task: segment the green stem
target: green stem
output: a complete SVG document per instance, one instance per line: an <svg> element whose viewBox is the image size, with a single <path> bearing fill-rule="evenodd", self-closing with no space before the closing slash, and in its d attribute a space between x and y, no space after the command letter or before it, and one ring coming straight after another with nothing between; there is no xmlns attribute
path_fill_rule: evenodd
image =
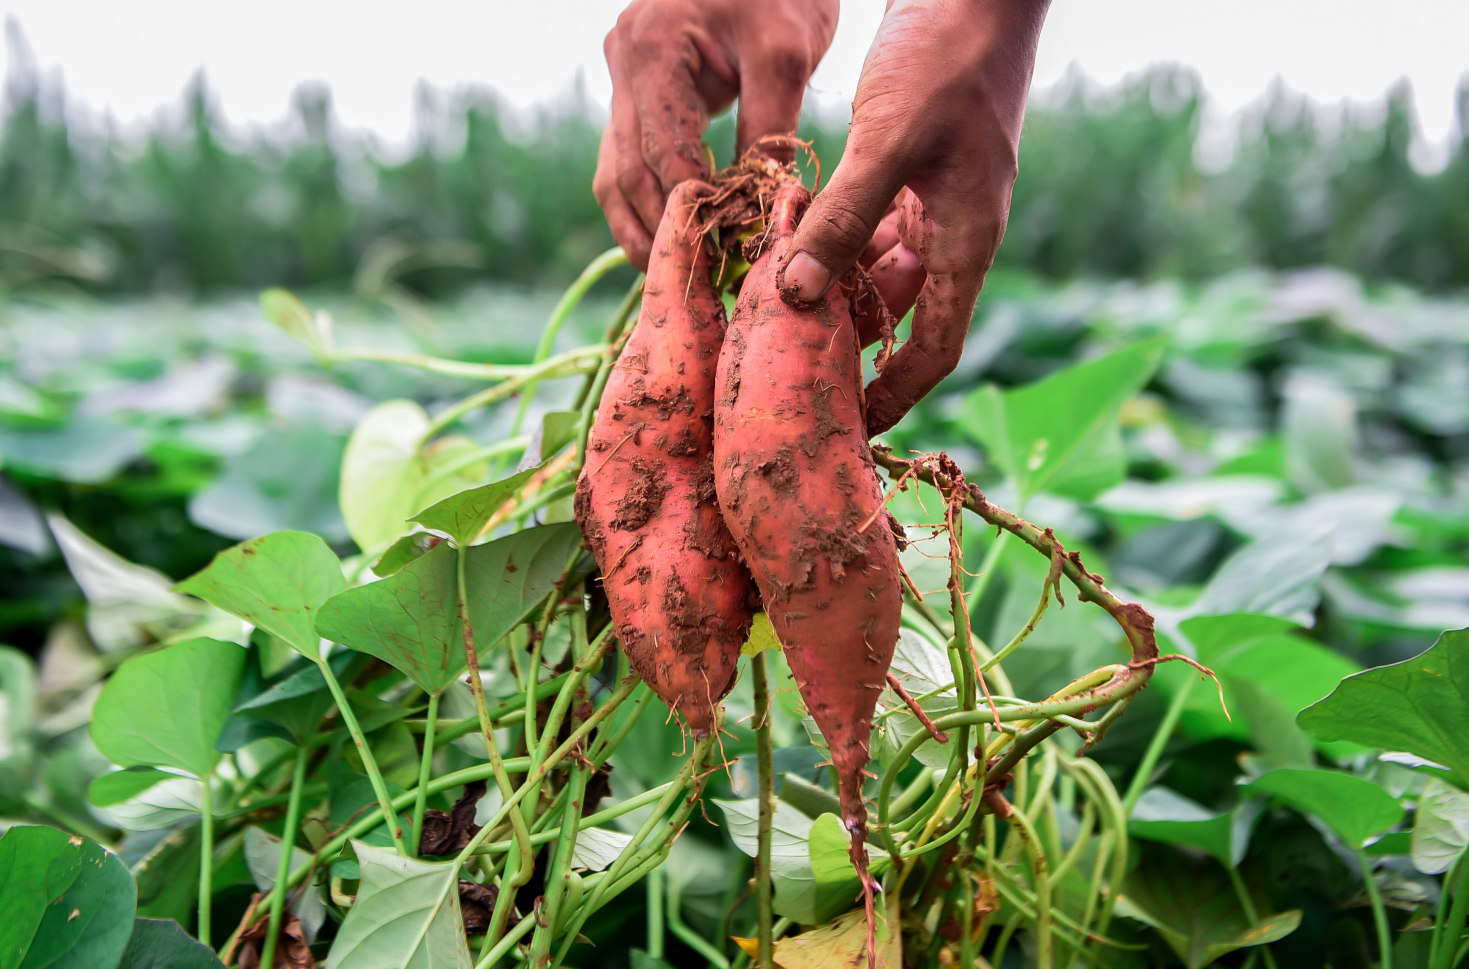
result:
<svg viewBox="0 0 1469 969"><path fill-rule="evenodd" d="M1122 801L1124 818L1130 817L1148 784L1180 717L1197 680L1188 676L1173 697L1162 720L1158 726L1142 759L1130 782L1128 789Z"/></svg>
<svg viewBox="0 0 1469 969"><path fill-rule="evenodd" d="M392 837L397 852L401 857L409 855L402 836L401 826L395 816L383 777L359 724L329 663L319 658L317 663L337 705L339 711L359 752L364 767L368 775L382 812L383 818Z"/></svg>
<svg viewBox="0 0 1469 969"><path fill-rule="evenodd" d="M537 380L588 372L599 366L605 347L597 344L575 349L521 369L519 373L492 387L472 395L452 405L433 419L423 438L426 442L472 411L512 396L528 384L534 384Z"/></svg>
<svg viewBox="0 0 1469 969"><path fill-rule="evenodd" d="M536 913L532 912L523 919L513 928L506 932L493 947L486 952L476 965L475 969L488 969L506 955L510 950L536 923Z"/></svg>
<svg viewBox="0 0 1469 969"><path fill-rule="evenodd" d="M197 939L207 947L211 946L211 935L214 845L214 822L211 783L213 772L207 772L202 778L200 867Z"/></svg>
<svg viewBox="0 0 1469 969"><path fill-rule="evenodd" d="M1442 933L1434 950L1434 969L1452 969L1458 962L1459 940L1464 931L1466 918L1469 914L1469 855L1461 854L1458 865L1458 876L1451 908ZM1446 894L1449 886L1446 877L1444 888ZM1446 900L1440 900L1440 906L1444 905Z"/></svg>
<svg viewBox="0 0 1469 969"><path fill-rule="evenodd" d="M755 654L751 659L757 751L759 804L757 853L755 865L757 916L758 962L761 967L773 967L772 854L773 817L775 809L773 782L773 757L768 680L764 651Z"/></svg>
<svg viewBox="0 0 1469 969"><path fill-rule="evenodd" d="M664 953L665 926L664 921L664 873L661 867L650 872L645 880L647 905L647 925L646 952L652 958L662 960Z"/></svg>
<svg viewBox="0 0 1469 969"><path fill-rule="evenodd" d="M591 287L613 269L627 264L627 257L621 248L613 248L596 257L564 293L555 307L543 331L532 362L539 363L547 358L563 325ZM518 435L536 387L535 380L526 384L521 402L509 432L511 436Z"/></svg>
<svg viewBox="0 0 1469 969"><path fill-rule="evenodd" d="M1371 906L1377 933L1380 952L1380 969L1392 969L1393 960L1391 928L1387 918L1387 913L1373 875L1371 862L1362 849L1356 848L1356 854Z"/></svg>
<svg viewBox="0 0 1469 969"><path fill-rule="evenodd" d="M588 773L584 768L577 766L572 768L564 793L568 794L562 814L562 823L550 872L545 879L546 889L541 908L541 922L531 943L529 965L535 969L547 969L550 964L550 950L556 927L561 920L561 910L566 898L567 883L572 869L571 857L575 850L580 824Z"/></svg>
<svg viewBox="0 0 1469 969"><path fill-rule="evenodd" d="M603 365L586 386L584 398L579 400L578 405L581 412L575 462L574 466L579 469L585 464L587 444L592 425L592 417L598 406L615 361L615 355L619 341L634 310L638 305L645 278L644 274L639 274L624 298L605 337L605 357Z"/></svg>
<svg viewBox="0 0 1469 969"><path fill-rule="evenodd" d="M992 542L981 563L978 573L966 594L970 610L976 608L980 603L991 581L1006 547L1011 533L1003 530ZM1023 514L1023 508L1017 508L1016 515Z"/></svg>
<svg viewBox="0 0 1469 969"><path fill-rule="evenodd" d="M1031 863L1036 901L1036 969L1052 969L1052 921L1050 884L1046 857L1039 842L1039 833L1019 805L1012 805L1009 823L1017 829L1024 843L1024 849Z"/></svg>
<svg viewBox="0 0 1469 969"><path fill-rule="evenodd" d="M430 494L438 484L468 467L490 458L516 451L524 451L530 440L528 436L520 435L472 452L436 470L434 474L423 483L418 492L419 499L421 503L424 496Z"/></svg>
<svg viewBox="0 0 1469 969"><path fill-rule="evenodd" d="M678 889L676 880L669 879L666 897L666 917L667 927L674 935L707 960L714 969L729 969L729 961L723 952L683 923L681 913L681 894Z"/></svg>
<svg viewBox="0 0 1469 969"><path fill-rule="evenodd" d="M302 792L304 787L310 750L303 746L297 748L286 818L283 830L275 880L276 886L281 886L289 877L293 851L300 820ZM273 890L271 895L270 919L262 949L260 966L273 966L283 914L286 894L285 890Z"/></svg>
<svg viewBox="0 0 1469 969"><path fill-rule="evenodd" d="M430 694L421 757L418 786L413 809L411 847L414 855L420 854L422 839L423 823L428 787L431 776L434 751L434 734L441 694L437 692Z"/></svg>
<svg viewBox="0 0 1469 969"><path fill-rule="evenodd" d="M1247 918L1252 926L1258 923L1259 919L1257 910L1245 884L1236 867L1231 865L1226 867L1238 899ZM1262 951L1264 960L1268 969L1276 969L1274 957L1268 943L1258 946L1257 951ZM1256 954L1252 951L1251 958Z"/></svg>
<svg viewBox="0 0 1469 969"><path fill-rule="evenodd" d="M461 544L456 550L457 614L468 671L467 678L475 704L478 720L496 782L502 796L508 804L513 789L508 773L504 767L494 734L485 697L468 605L466 570L467 549ZM508 882L517 872L516 863L518 859L533 860L535 850L530 841L530 834L522 812L513 809L510 813L512 829L520 853L507 857L505 872L487 930L484 945L489 946L504 930L515 892L507 889Z"/></svg>

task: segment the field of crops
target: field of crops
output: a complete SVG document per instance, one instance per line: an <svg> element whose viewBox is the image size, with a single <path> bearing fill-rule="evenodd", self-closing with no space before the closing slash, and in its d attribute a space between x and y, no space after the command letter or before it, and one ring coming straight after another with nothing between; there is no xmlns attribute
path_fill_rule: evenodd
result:
<svg viewBox="0 0 1469 969"><path fill-rule="evenodd" d="M1213 669L1221 691L1179 663L1166 665L1083 760L1057 733L1017 770L1011 797L1036 827L1031 841L991 818L960 851L928 854L974 876L964 885L919 866L922 895L902 898L904 949L915 965L951 964L961 946L955 899L973 902L966 950L1019 966L1039 958L1039 892L1050 964L1201 965L1254 959L1251 933L1270 940L1277 965L1369 965L1388 931L1401 965L1426 965L1429 942L1450 953L1438 875L1463 848L1463 643L1449 633L1437 653L1437 693L1349 697L1313 722L1295 716L1356 671L1422 654L1444 630L1469 626L1469 302L1424 297L1333 271L1241 272L1208 283L1048 282L997 272L986 290L962 367L886 439L896 454L945 450L994 503L1051 527L1123 599L1137 599L1156 615L1164 651L1186 651ZM371 828L373 788L328 702L282 730L268 712L267 691L299 682L289 631L191 587L224 610L169 590L234 541L292 529L322 536L355 582L431 501L552 458L586 373L594 374L627 280L613 272L543 341L556 299L484 287L450 304L323 300L311 316L272 304L297 341L270 322L256 301L12 301L4 310L4 740L0 794L10 822L50 823L113 847L136 878L139 916L173 918L194 932L198 899L200 783L152 771L157 765L212 777L212 945L231 938L254 892L274 884L279 833L291 787L291 729L309 738L297 831L300 873L319 887L293 897L303 942L320 956L348 928L357 862L338 854L344 825ZM617 886L617 903L586 911L580 932L598 948L572 947L571 965L722 964L746 959L727 939L751 934L756 734L748 728L754 701L749 675L727 702L726 732L687 828ZM776 815L775 910L783 925L842 924L854 882L841 874L820 737L803 713L775 652L771 730L781 807ZM427 692L390 645L341 654L339 672L389 793L432 790L423 805L447 810L486 747L469 735L441 747L420 775ZM674 821L635 809L688 782L687 742L645 693L598 736L611 770L600 815L608 817L563 865L579 867L582 882ZM956 707L943 643L949 635L944 499L927 485L896 495L893 507L915 541L903 557L926 606L913 601L894 671L940 723ZM203 636L250 643L248 668L157 671L219 735L202 762L120 754L115 731L159 701L149 691L110 695L103 687L158 647ZM1009 696L1043 700L1094 668L1126 661L1119 627L1101 610L1071 598L1051 606L1003 666ZM1020 543L999 541L971 517L962 536L976 641L997 652L1031 620L1048 564ZM886 698L874 770L893 771L895 811L921 811L951 752L933 745L895 765L918 723L895 696ZM571 659L593 651L596 607L543 613L532 638L545 678L581 668ZM557 535L570 515L566 460L494 535ZM526 640L514 630L485 656L485 693L525 721ZM517 382L541 359L535 396L472 409L454 405L483 388ZM475 705L461 681L434 697L440 728L474 724ZM556 792L587 770L565 767L524 820L539 831L564 810ZM438 447L415 449L433 415L461 414ZM611 667L589 681L592 703L622 700ZM510 764L527 741L509 716L497 734ZM941 834L964 804L926 805ZM503 915L524 930L535 927L523 901ZM468 871L492 873L495 855L469 855ZM390 847L382 825L357 835ZM781 949L782 966L815 965Z"/></svg>
<svg viewBox="0 0 1469 969"><path fill-rule="evenodd" d="M646 658L689 664L668 642L638 654L606 578L629 584L673 552L637 536L608 561L579 482L636 461L639 407L669 407L617 382L649 364L633 351L645 284L614 249L589 188L599 126L585 103L516 118L487 96L423 94L419 144L396 155L334 129L326 95L304 91L282 137L222 129L198 87L180 117L137 138L79 124L42 80L12 76L0 154L0 967L204 967L746 969L770 943L779 969L981 967L1452 969L1469 950L1469 297L1469 140L1433 175L1410 166L1407 98L1332 119L1281 93L1248 118L1227 164L1200 161L1198 81L1161 69L1105 95L1079 84L1031 106L1010 227L956 371L874 443L901 553L901 632L870 735L865 844L835 775L869 731L820 709L775 604L750 627L715 734L700 736L697 708L671 712ZM827 171L843 149L844 126L814 117L802 129ZM877 885L870 936L859 866L863 853ZM728 114L707 139L723 162L734 139ZM865 689L840 661L830 694ZM844 489L846 466L803 493Z"/></svg>

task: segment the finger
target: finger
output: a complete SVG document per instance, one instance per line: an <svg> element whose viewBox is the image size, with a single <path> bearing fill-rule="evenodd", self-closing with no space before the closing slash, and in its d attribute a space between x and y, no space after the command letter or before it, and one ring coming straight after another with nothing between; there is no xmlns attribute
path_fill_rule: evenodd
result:
<svg viewBox="0 0 1469 969"><path fill-rule="evenodd" d="M795 304L809 304L821 298L835 281L855 265L880 224L891 201L904 181L908 164L896 126L878 123L859 123L855 118L844 154L828 185L815 197L796 234L788 256L778 272L777 282L783 298Z"/></svg>
<svg viewBox="0 0 1469 969"><path fill-rule="evenodd" d="M610 128L604 132L599 152L598 164L593 181L593 191L603 211L614 239L623 249L632 265L640 271L646 272L650 256L653 238L618 186L616 175L616 140Z"/></svg>
<svg viewBox="0 0 1469 969"><path fill-rule="evenodd" d="M866 387L867 429L870 437L884 432L896 425L909 410L957 366L962 353L982 278L971 274L945 273L928 277L917 299L911 338L895 353L883 372Z"/></svg>
<svg viewBox="0 0 1469 969"><path fill-rule="evenodd" d="M859 265L870 269L880 258L888 253L900 241L897 228L899 213L895 205L890 204L889 210L884 216L872 238L868 243L859 259Z"/></svg>
<svg viewBox="0 0 1469 969"><path fill-rule="evenodd" d="M812 52L792 35L781 36L780 31L763 31L755 49L741 57L740 74L743 83L739 101L736 137L736 157L742 157L751 145L766 136L793 136L798 128L801 106L806 86L816 62ZM782 161L790 161L795 155L795 144L778 142L761 147L762 153Z"/></svg>
<svg viewBox="0 0 1469 969"><path fill-rule="evenodd" d="M628 62L631 47L623 24L620 20L618 25L607 37L604 47L613 82L613 95L608 130L612 135L610 167L617 189L624 198L627 209L635 214L643 226L651 247L651 240L662 217L666 196L656 176L644 161L642 150L642 131L632 91L633 82ZM599 152L599 171L603 165Z"/></svg>
<svg viewBox="0 0 1469 969"><path fill-rule="evenodd" d="M868 269L872 282L894 324L907 315L925 283L927 274L916 255L899 241ZM860 345L866 347L881 337L883 316L874 300L862 300L854 319L858 332Z"/></svg>
<svg viewBox="0 0 1469 969"><path fill-rule="evenodd" d="M961 173L942 173L914 182L915 196L900 203L899 232L905 247L912 251L927 270L927 278L915 303L911 338L894 355L882 373L867 388L867 417L870 436L891 429L913 406L955 368L961 356L980 288L1003 234L1009 203L1008 182L1001 190L994 179L969 170Z"/></svg>
<svg viewBox="0 0 1469 969"><path fill-rule="evenodd" d="M637 17L627 36L627 80L639 127L642 160L655 177L664 194L686 179L707 177L708 163L701 137L708 124L707 110L697 87L703 60L693 40L678 24L652 10Z"/></svg>

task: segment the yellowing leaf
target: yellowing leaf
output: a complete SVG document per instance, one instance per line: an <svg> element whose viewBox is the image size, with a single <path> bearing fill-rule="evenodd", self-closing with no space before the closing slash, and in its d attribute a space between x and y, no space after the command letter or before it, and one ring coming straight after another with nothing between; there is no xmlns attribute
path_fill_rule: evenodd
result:
<svg viewBox="0 0 1469 969"><path fill-rule="evenodd" d="M741 656L752 657L767 649L783 650L783 648L768 618L764 612L758 612L754 614L749 636L741 651Z"/></svg>
<svg viewBox="0 0 1469 969"><path fill-rule="evenodd" d="M829 923L802 934L778 940L774 948L775 969L867 969L867 925L864 911L859 908L843 915ZM889 926L898 924L898 898L894 895L880 899L875 930L878 969L902 969L901 931L889 932ZM754 939L732 937L738 946L753 958L758 956L758 942Z"/></svg>

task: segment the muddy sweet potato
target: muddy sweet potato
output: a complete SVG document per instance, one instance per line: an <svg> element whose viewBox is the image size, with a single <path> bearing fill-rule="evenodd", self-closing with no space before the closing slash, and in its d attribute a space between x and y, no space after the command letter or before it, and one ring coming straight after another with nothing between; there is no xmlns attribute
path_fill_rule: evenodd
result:
<svg viewBox="0 0 1469 969"><path fill-rule="evenodd" d="M713 482L712 443L715 367L726 329L725 308L711 285L709 253L697 230L694 208L712 189L695 181L675 188L655 238L639 319L607 382L575 497L575 514L597 563L618 636L633 666L669 706L684 717L696 737L713 730L713 707L733 686L738 656L751 622L752 585L718 509Z"/></svg>
<svg viewBox="0 0 1469 969"><path fill-rule="evenodd" d="M902 599L895 535L882 508L882 494L867 445L861 394L861 365L850 305L851 279L838 284L819 304L798 310L781 301L775 271L810 195L796 182L776 191L766 232L746 245L748 256L762 248L742 286L719 361L714 437L716 489L726 522L756 582L805 703L829 745L839 782L843 820L852 837L852 857L871 896L865 857L866 811L861 794L873 716L898 637Z"/></svg>

